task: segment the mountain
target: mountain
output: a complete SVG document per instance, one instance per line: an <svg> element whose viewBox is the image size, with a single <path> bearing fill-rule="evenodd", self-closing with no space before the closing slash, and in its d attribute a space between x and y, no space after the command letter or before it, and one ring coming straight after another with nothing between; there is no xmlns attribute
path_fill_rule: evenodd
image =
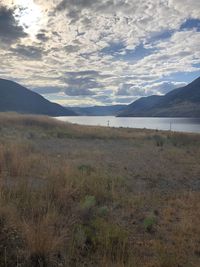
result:
<svg viewBox="0 0 200 267"><path fill-rule="evenodd" d="M200 117L200 77L195 80L186 86L181 88L175 89L163 96L159 96L153 95L154 96L144 97L139 99L127 106L125 110L118 114L119 117Z"/></svg>
<svg viewBox="0 0 200 267"><path fill-rule="evenodd" d="M21 113L38 114L40 114L52 116L76 116L75 112L72 111L65 108L58 104L49 101L40 95L27 89L24 87L12 81L1 79L0 80L0 112L13 111Z"/></svg>
<svg viewBox="0 0 200 267"><path fill-rule="evenodd" d="M114 105L112 106L101 106L83 107L70 107L69 109L77 113L78 115L83 116L116 116L118 113L123 111L127 106L128 105Z"/></svg>

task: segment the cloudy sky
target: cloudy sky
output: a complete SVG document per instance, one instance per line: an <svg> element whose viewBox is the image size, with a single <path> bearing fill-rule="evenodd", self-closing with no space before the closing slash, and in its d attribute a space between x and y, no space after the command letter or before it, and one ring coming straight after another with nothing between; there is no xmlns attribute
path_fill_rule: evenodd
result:
<svg viewBox="0 0 200 267"><path fill-rule="evenodd" d="M200 1L196 0L0 0L0 77L13 80L41 94L50 100L65 105L73 106L108 105L113 104L130 103L139 97L154 94L163 94L177 87L182 86L196 78L200 75Z"/></svg>

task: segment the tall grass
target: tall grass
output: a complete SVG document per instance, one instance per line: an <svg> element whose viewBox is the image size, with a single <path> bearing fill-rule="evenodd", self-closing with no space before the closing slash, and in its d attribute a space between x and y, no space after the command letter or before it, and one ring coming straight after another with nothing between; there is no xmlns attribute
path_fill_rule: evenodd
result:
<svg viewBox="0 0 200 267"><path fill-rule="evenodd" d="M1 130L0 143L0 266L46 266L50 267L59 266L103 266L127 267L153 266L157 267L198 266L199 256L198 238L200 231L198 219L200 215L199 203L200 199L199 190L195 192L181 189L180 177L173 177L179 186L175 191L161 190L155 185L166 173L165 169L161 170L158 181L154 178L155 171L149 166L148 171L140 169L140 173L134 173L129 165L119 167L120 172L114 172L110 165L103 164L99 158L99 151L82 151L83 155L79 160L69 155L65 141L73 139L77 146L76 155L80 155L79 147L83 141L90 144L91 140L112 140L112 146L121 142L123 147L125 141L132 145L131 150L127 150L127 161L135 165L152 159L146 159L146 153L154 154L165 161L171 160L173 170L182 159L175 157L184 154L184 161L195 163L196 173L200 170L196 162L199 151L198 146L200 137L191 135L178 139L179 146L174 146L172 141L177 135L173 133L169 138L167 133L158 133L164 141L162 152L157 146L157 141L160 137L155 137L155 132L125 129L111 129L95 127L83 127L76 125L64 124L46 117L41 117L12 114L0 115ZM148 186L146 190L136 192L135 187L139 180ZM95 166L84 161L86 156L97 162ZM101 154L106 158L111 154L102 146ZM186 163L182 168L192 174ZM59 156L54 150L55 143L59 148ZM35 138L30 138L27 132L32 133ZM193 149L193 154L187 153L188 149ZM138 155L133 159L129 157L134 154ZM153 183L154 187L148 185Z"/></svg>

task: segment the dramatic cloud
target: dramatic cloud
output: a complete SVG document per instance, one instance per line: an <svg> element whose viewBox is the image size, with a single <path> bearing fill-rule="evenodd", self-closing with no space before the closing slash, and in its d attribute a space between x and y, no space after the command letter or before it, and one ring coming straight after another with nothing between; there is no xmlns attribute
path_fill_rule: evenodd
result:
<svg viewBox="0 0 200 267"><path fill-rule="evenodd" d="M38 40L43 41L41 42L45 42L49 40L49 36L48 38L45 33L38 33L36 36Z"/></svg>
<svg viewBox="0 0 200 267"><path fill-rule="evenodd" d="M18 39L26 37L27 35L24 31L22 27L18 25L16 18L14 16L14 9L5 6L1 6L0 4L0 41L4 43L10 44L17 41Z"/></svg>
<svg viewBox="0 0 200 267"><path fill-rule="evenodd" d="M12 51L20 56L24 57L25 59L34 60L41 59L42 55L42 49L37 48L37 47L25 45L18 45L14 48L11 48L11 52Z"/></svg>
<svg viewBox="0 0 200 267"><path fill-rule="evenodd" d="M94 71L83 71L79 72L68 72L66 73L66 77L64 78L63 79L66 85L65 94L71 96L85 96L93 95L97 94L93 91L92 90L101 88L102 86L96 79L99 75L99 73Z"/></svg>
<svg viewBox="0 0 200 267"><path fill-rule="evenodd" d="M68 53L74 53L78 51L80 50L78 49L80 49L78 45L69 45L65 46L65 51Z"/></svg>
<svg viewBox="0 0 200 267"><path fill-rule="evenodd" d="M147 96L153 94L164 94L195 79L200 73L200 1L191 0L82 0L0 0L0 48L1 64L0 77L13 79L27 87L42 94L49 99L65 105L97 105L123 103L128 103L142 96Z"/></svg>
<svg viewBox="0 0 200 267"><path fill-rule="evenodd" d="M176 88L183 87L187 84L183 82L176 82L164 81L162 82L156 83L151 86L148 88L148 92L151 92L153 94L161 94L159 95L165 94Z"/></svg>

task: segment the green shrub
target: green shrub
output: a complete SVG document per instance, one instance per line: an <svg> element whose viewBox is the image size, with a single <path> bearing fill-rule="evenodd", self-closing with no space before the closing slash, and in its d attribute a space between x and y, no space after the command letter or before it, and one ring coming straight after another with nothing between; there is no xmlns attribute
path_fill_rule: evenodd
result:
<svg viewBox="0 0 200 267"><path fill-rule="evenodd" d="M85 164L78 166L78 170L82 172L82 174L86 174L89 175L95 170L89 165L83 165Z"/></svg>
<svg viewBox="0 0 200 267"><path fill-rule="evenodd" d="M151 216L147 217L144 219L144 225L145 231L150 232L152 232L153 228L153 227L155 224L155 217Z"/></svg>
<svg viewBox="0 0 200 267"><path fill-rule="evenodd" d="M95 196L86 196L84 200L81 204L81 208L84 209L90 209L94 207L95 207L96 203L96 199Z"/></svg>
<svg viewBox="0 0 200 267"><path fill-rule="evenodd" d="M80 254L84 257L86 257L92 253L97 253L103 257L108 259L112 262L126 262L128 259L128 233L125 229L118 225L114 223L107 222L104 218L97 218L90 222L92 223L86 225L84 224L79 224L75 226L73 237L73 253L80 255Z"/></svg>
<svg viewBox="0 0 200 267"><path fill-rule="evenodd" d="M100 217L104 217L107 216L107 215L109 211L107 206L102 206L104 207L100 207L98 210L98 214Z"/></svg>

